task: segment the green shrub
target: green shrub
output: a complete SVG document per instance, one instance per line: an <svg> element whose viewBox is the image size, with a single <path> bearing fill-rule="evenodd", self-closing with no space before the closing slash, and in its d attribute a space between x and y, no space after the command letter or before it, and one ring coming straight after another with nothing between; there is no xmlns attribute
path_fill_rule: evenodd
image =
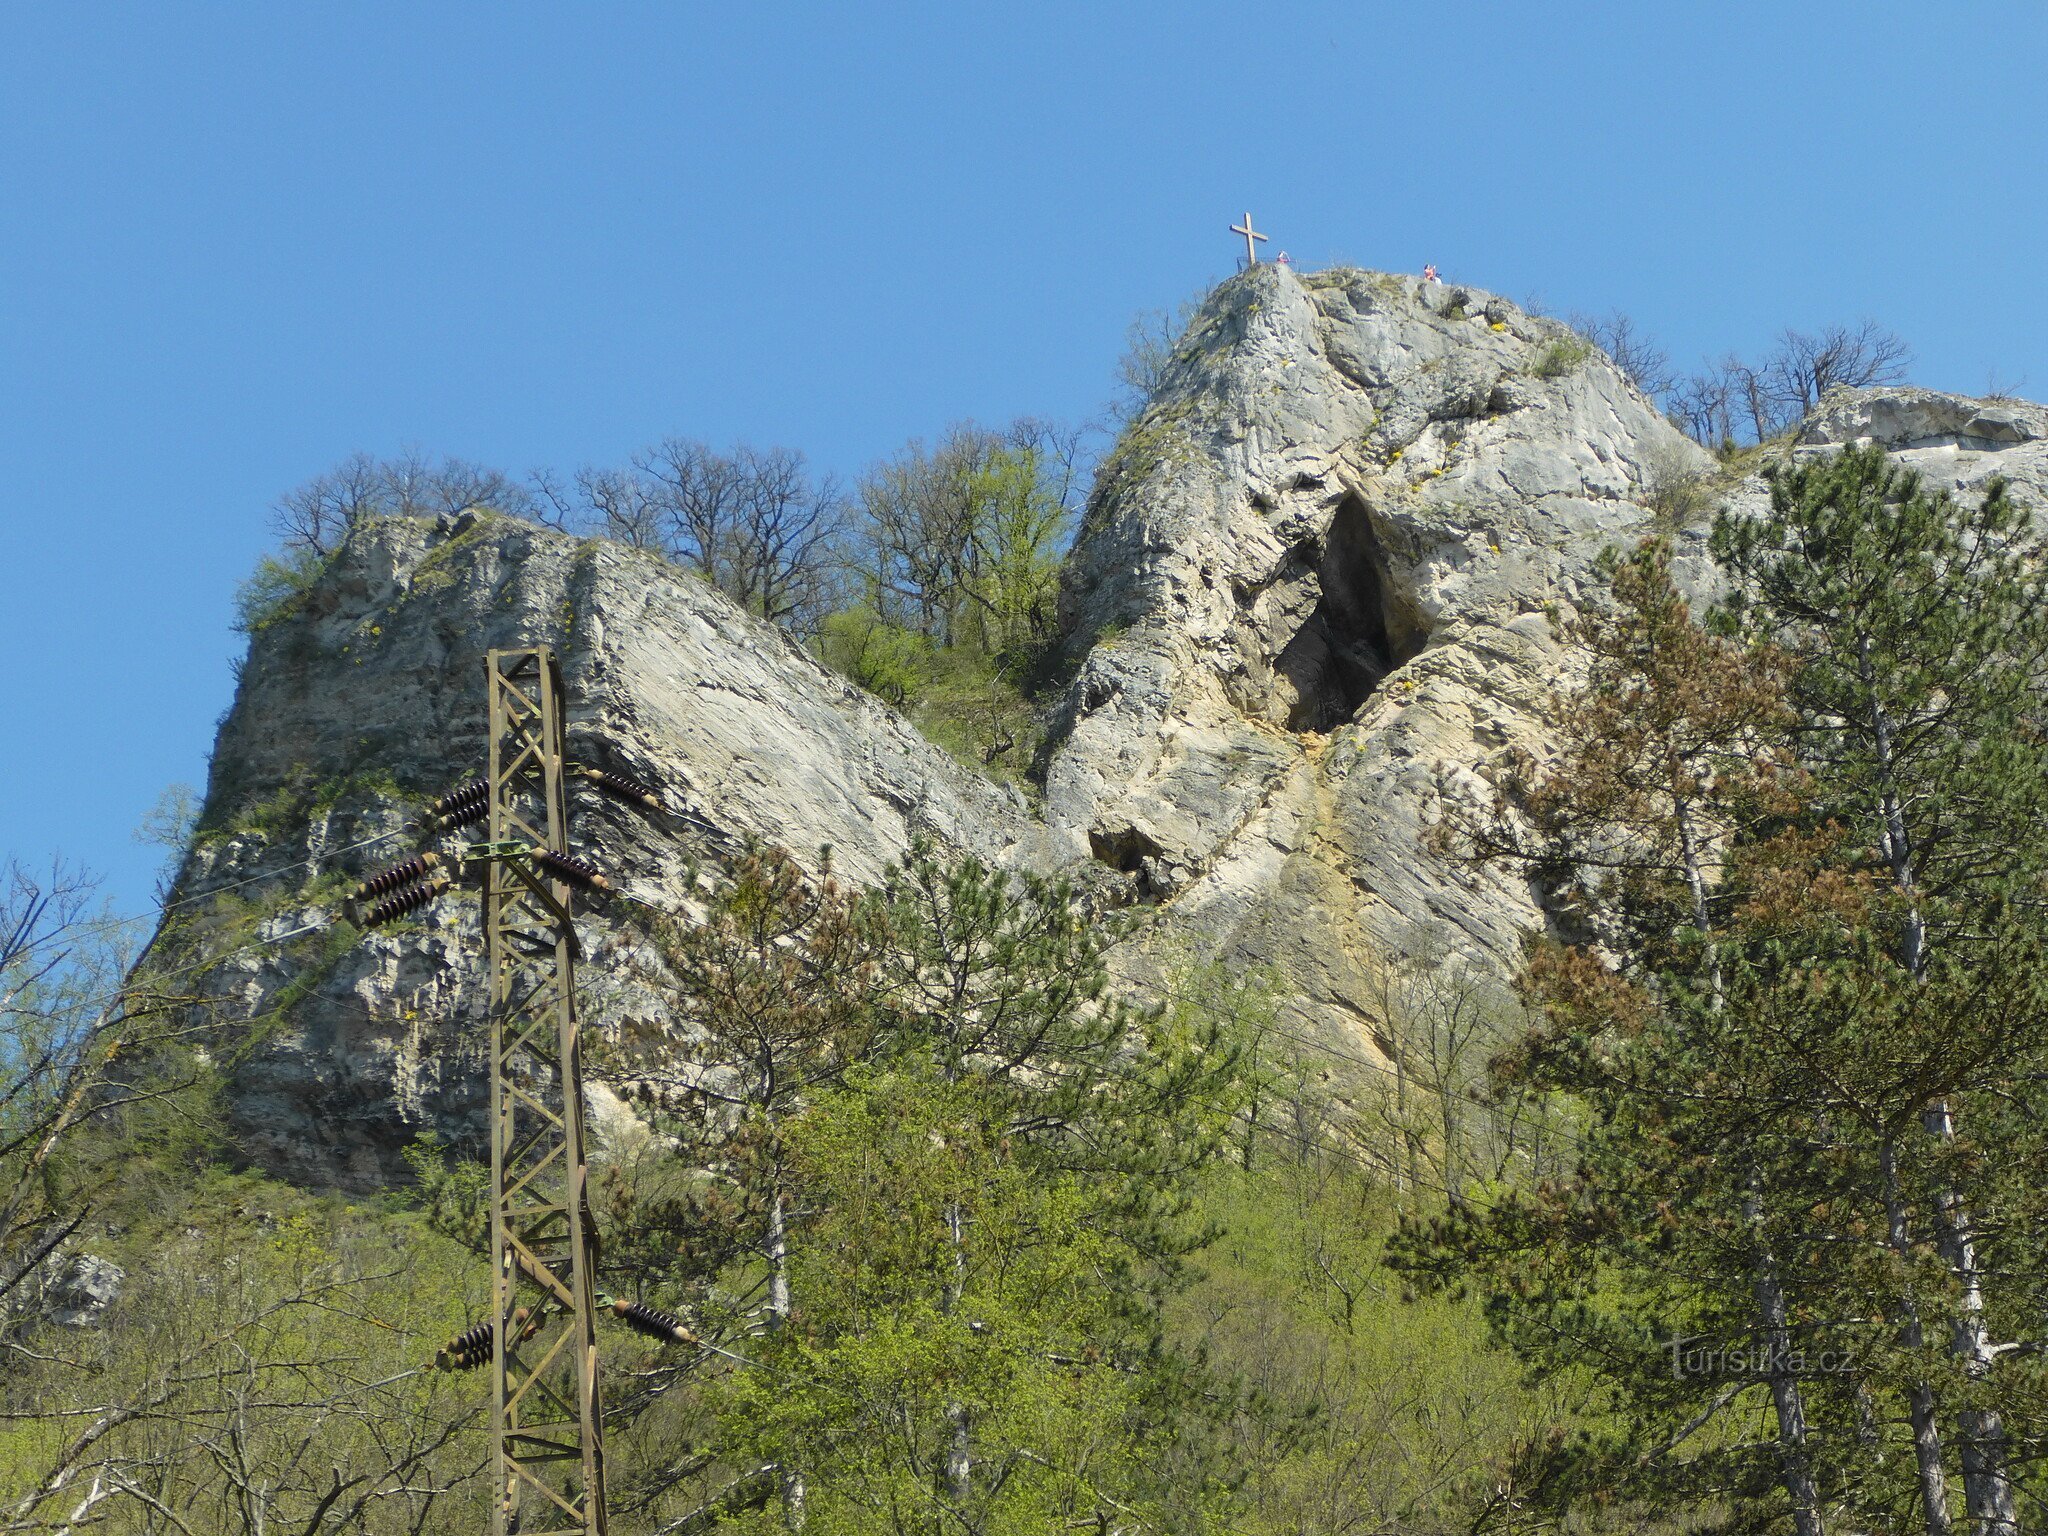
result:
<svg viewBox="0 0 2048 1536"><path fill-rule="evenodd" d="M831 614L824 620L817 646L822 660L865 690L901 708L919 695L931 674L936 649L929 638L882 619L872 608L863 605Z"/></svg>
<svg viewBox="0 0 2048 1536"><path fill-rule="evenodd" d="M1652 458L1646 478L1645 503L1652 511L1657 531L1672 534L1702 524L1710 518L1717 501L1721 477L1714 471L1691 467L1687 456L1674 451Z"/></svg>
<svg viewBox="0 0 2048 1536"><path fill-rule="evenodd" d="M1575 335L1558 337L1546 345L1532 364L1531 372L1538 378L1553 379L1574 371L1591 356L1593 349L1589 343Z"/></svg>
<svg viewBox="0 0 2048 1536"><path fill-rule="evenodd" d="M241 632L254 635L299 612L305 597L326 569L329 557L304 548L291 550L281 556L265 555L250 576L239 585L234 596L235 614L234 627Z"/></svg>

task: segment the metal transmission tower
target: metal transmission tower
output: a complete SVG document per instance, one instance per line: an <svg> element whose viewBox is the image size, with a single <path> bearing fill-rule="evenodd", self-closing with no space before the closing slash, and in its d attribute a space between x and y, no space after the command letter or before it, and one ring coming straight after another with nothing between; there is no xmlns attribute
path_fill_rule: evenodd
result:
<svg viewBox="0 0 2048 1536"><path fill-rule="evenodd" d="M552 650L543 647L489 652L488 843L469 852L482 862L490 986L493 1297L494 1301L493 1408L498 1498L493 1530L501 1536L606 1536L606 1520L594 1319L594 1285L574 978L577 947L569 915L569 886L558 873L578 867L567 858L562 685Z"/></svg>

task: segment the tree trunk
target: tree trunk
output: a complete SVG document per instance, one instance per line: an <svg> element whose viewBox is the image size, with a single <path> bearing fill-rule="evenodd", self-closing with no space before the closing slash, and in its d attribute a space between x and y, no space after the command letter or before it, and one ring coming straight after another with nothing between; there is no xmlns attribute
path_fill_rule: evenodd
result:
<svg viewBox="0 0 2048 1536"><path fill-rule="evenodd" d="M2002 1414L1996 1407L1960 1411L1958 1415L1959 1445L1966 1505L1973 1536L2019 1536L2015 1491L2007 1474L2007 1446ZM1985 1322L1981 1277L1974 1230L1967 1207L1952 1192L1942 1191L1937 1199L1944 1259L1962 1284L1957 1315L1951 1326L1951 1349L1974 1380L1983 1380L1996 1361ZM1955 1135L1946 1100L1929 1107L1922 1120L1929 1133L1948 1141Z"/></svg>
<svg viewBox="0 0 2048 1536"><path fill-rule="evenodd" d="M1803 1398L1797 1379L1785 1365L1791 1345L1784 1295L1775 1258L1762 1234L1762 1199L1753 1186L1743 1202L1743 1218L1756 1234L1754 1295L1764 1326L1770 1364L1770 1387L1778 1425L1782 1476L1791 1505L1796 1536L1825 1536L1820 1504L1807 1453L1807 1427Z"/></svg>
<svg viewBox="0 0 2048 1536"><path fill-rule="evenodd" d="M967 1405L956 1401L947 1403L944 1411L948 1440L942 1463L943 1495L956 1511L964 1510L971 1496L972 1458L971 1420ZM963 1297L965 1276L964 1215L958 1202L950 1202L945 1213L954 1271L946 1287L944 1311L950 1315L957 1311Z"/></svg>
<svg viewBox="0 0 2048 1536"><path fill-rule="evenodd" d="M1770 1384L1777 1424L1783 1482L1791 1504L1797 1536L1824 1536L1821 1508L1808 1457L1806 1416L1800 1383L1781 1364L1790 1345L1782 1283L1774 1253L1762 1236L1762 1192L1754 1175L1741 1207L1745 1223L1758 1233L1753 1260L1753 1292L1770 1349ZM1705 940L1710 979L1712 1006L1717 1015L1725 1006L1725 981L1714 937L1697 839L1684 801L1675 804L1675 820L1696 926Z"/></svg>
<svg viewBox="0 0 2048 1536"><path fill-rule="evenodd" d="M1870 700L1870 722L1877 761L1884 850L1896 887L1908 902L1902 937L1902 959L1916 980L1925 974L1927 939L1910 836L1894 775L1894 730L1888 713L1878 697L1867 635L1858 638L1859 677ZM2007 1447L2002 1415L1995 1407L1961 1412L1958 1416L1966 1505L1974 1536L2018 1536L2015 1494L2006 1473ZM1950 1349L1974 1379L1985 1379L1994 1362L1984 1318L1984 1299L1973 1224L1967 1207L1957 1191L1942 1188L1936 1195L1941 1251L1960 1287L1959 1313L1951 1329ZM1953 1142L1956 1132L1949 1102L1938 1100L1922 1109L1922 1126L1939 1141ZM1896 1188L1895 1170L1889 1186Z"/></svg>
<svg viewBox="0 0 2048 1536"><path fill-rule="evenodd" d="M1934 1394L1924 1379L1911 1382L1907 1396L1927 1536L1951 1536L1952 1530ZM1886 1209L1888 1246L1904 1261L1910 1259L1910 1232L1898 1173L1895 1144L1888 1135L1881 1147L1880 1163ZM1924 1336L1915 1301L1909 1290L1902 1290L1900 1305L1903 1320L1899 1339L1910 1351L1924 1347Z"/></svg>
<svg viewBox="0 0 2048 1536"><path fill-rule="evenodd" d="M778 1174L775 1191L768 1211L767 1256L769 1268L769 1311L772 1329L779 1333L788 1323L792 1309L789 1263L787 1196ZM802 1470L785 1465L778 1470L779 1489L785 1526L791 1531L801 1531L805 1525L807 1490Z"/></svg>

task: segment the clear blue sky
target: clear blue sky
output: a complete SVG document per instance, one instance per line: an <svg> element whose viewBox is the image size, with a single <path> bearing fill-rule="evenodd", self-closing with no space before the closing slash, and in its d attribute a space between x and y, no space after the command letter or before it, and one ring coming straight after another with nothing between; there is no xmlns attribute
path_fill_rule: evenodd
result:
<svg viewBox="0 0 2048 1536"><path fill-rule="evenodd" d="M2048 396L2048 117L2042 105L2048 10L2039 0L1939 4L931 4L15 4L0 15L0 559L9 707L0 769L0 851L40 860L57 849L102 871L125 909L144 908L159 855L130 833L168 782L202 783L215 720L231 699L230 593L266 545L266 505L353 449L450 453L511 468L615 461L663 433L792 445L844 473L956 418L1084 417L1101 406L1130 316L1183 299L1231 270L1244 210L1304 269L1341 261L1450 276L1558 309L1627 310L1682 361L1763 347L1779 328L1876 317L1914 344L1921 383L1979 393L1991 376Z"/></svg>

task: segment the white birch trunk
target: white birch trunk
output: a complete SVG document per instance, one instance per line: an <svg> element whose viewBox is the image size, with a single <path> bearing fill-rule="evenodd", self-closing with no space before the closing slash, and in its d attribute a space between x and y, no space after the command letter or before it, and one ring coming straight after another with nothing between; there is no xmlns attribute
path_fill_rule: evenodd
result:
<svg viewBox="0 0 2048 1536"><path fill-rule="evenodd" d="M1951 1536L1952 1524L1948 1511L1948 1494L1933 1392L1924 1380L1915 1380L1908 1386L1907 1403L1924 1514L1923 1527L1927 1536ZM1880 1151L1880 1169L1884 1187L1888 1244L1903 1261L1910 1258L1911 1236L1898 1172L1895 1145L1887 1138ZM1901 1341L1910 1351L1924 1347L1924 1334L1914 1298L1909 1289L1901 1293Z"/></svg>
<svg viewBox="0 0 2048 1536"><path fill-rule="evenodd" d="M947 1404L944 1413L947 1429L947 1442L942 1465L943 1495L956 1511L965 1509L972 1493L972 1429L969 1411L965 1404L955 1401ZM947 1205L946 1218L953 1270L945 1291L944 1310L949 1316L956 1312L963 1298L965 1278L964 1216L958 1201Z"/></svg>
<svg viewBox="0 0 2048 1536"><path fill-rule="evenodd" d="M778 1169L775 1189L768 1216L767 1255L769 1267L769 1311L771 1328L778 1333L787 1326L792 1310L789 1259L787 1200ZM807 1489L801 1470L785 1465L778 1470L778 1482L785 1526L792 1532L801 1531L805 1525Z"/></svg>

